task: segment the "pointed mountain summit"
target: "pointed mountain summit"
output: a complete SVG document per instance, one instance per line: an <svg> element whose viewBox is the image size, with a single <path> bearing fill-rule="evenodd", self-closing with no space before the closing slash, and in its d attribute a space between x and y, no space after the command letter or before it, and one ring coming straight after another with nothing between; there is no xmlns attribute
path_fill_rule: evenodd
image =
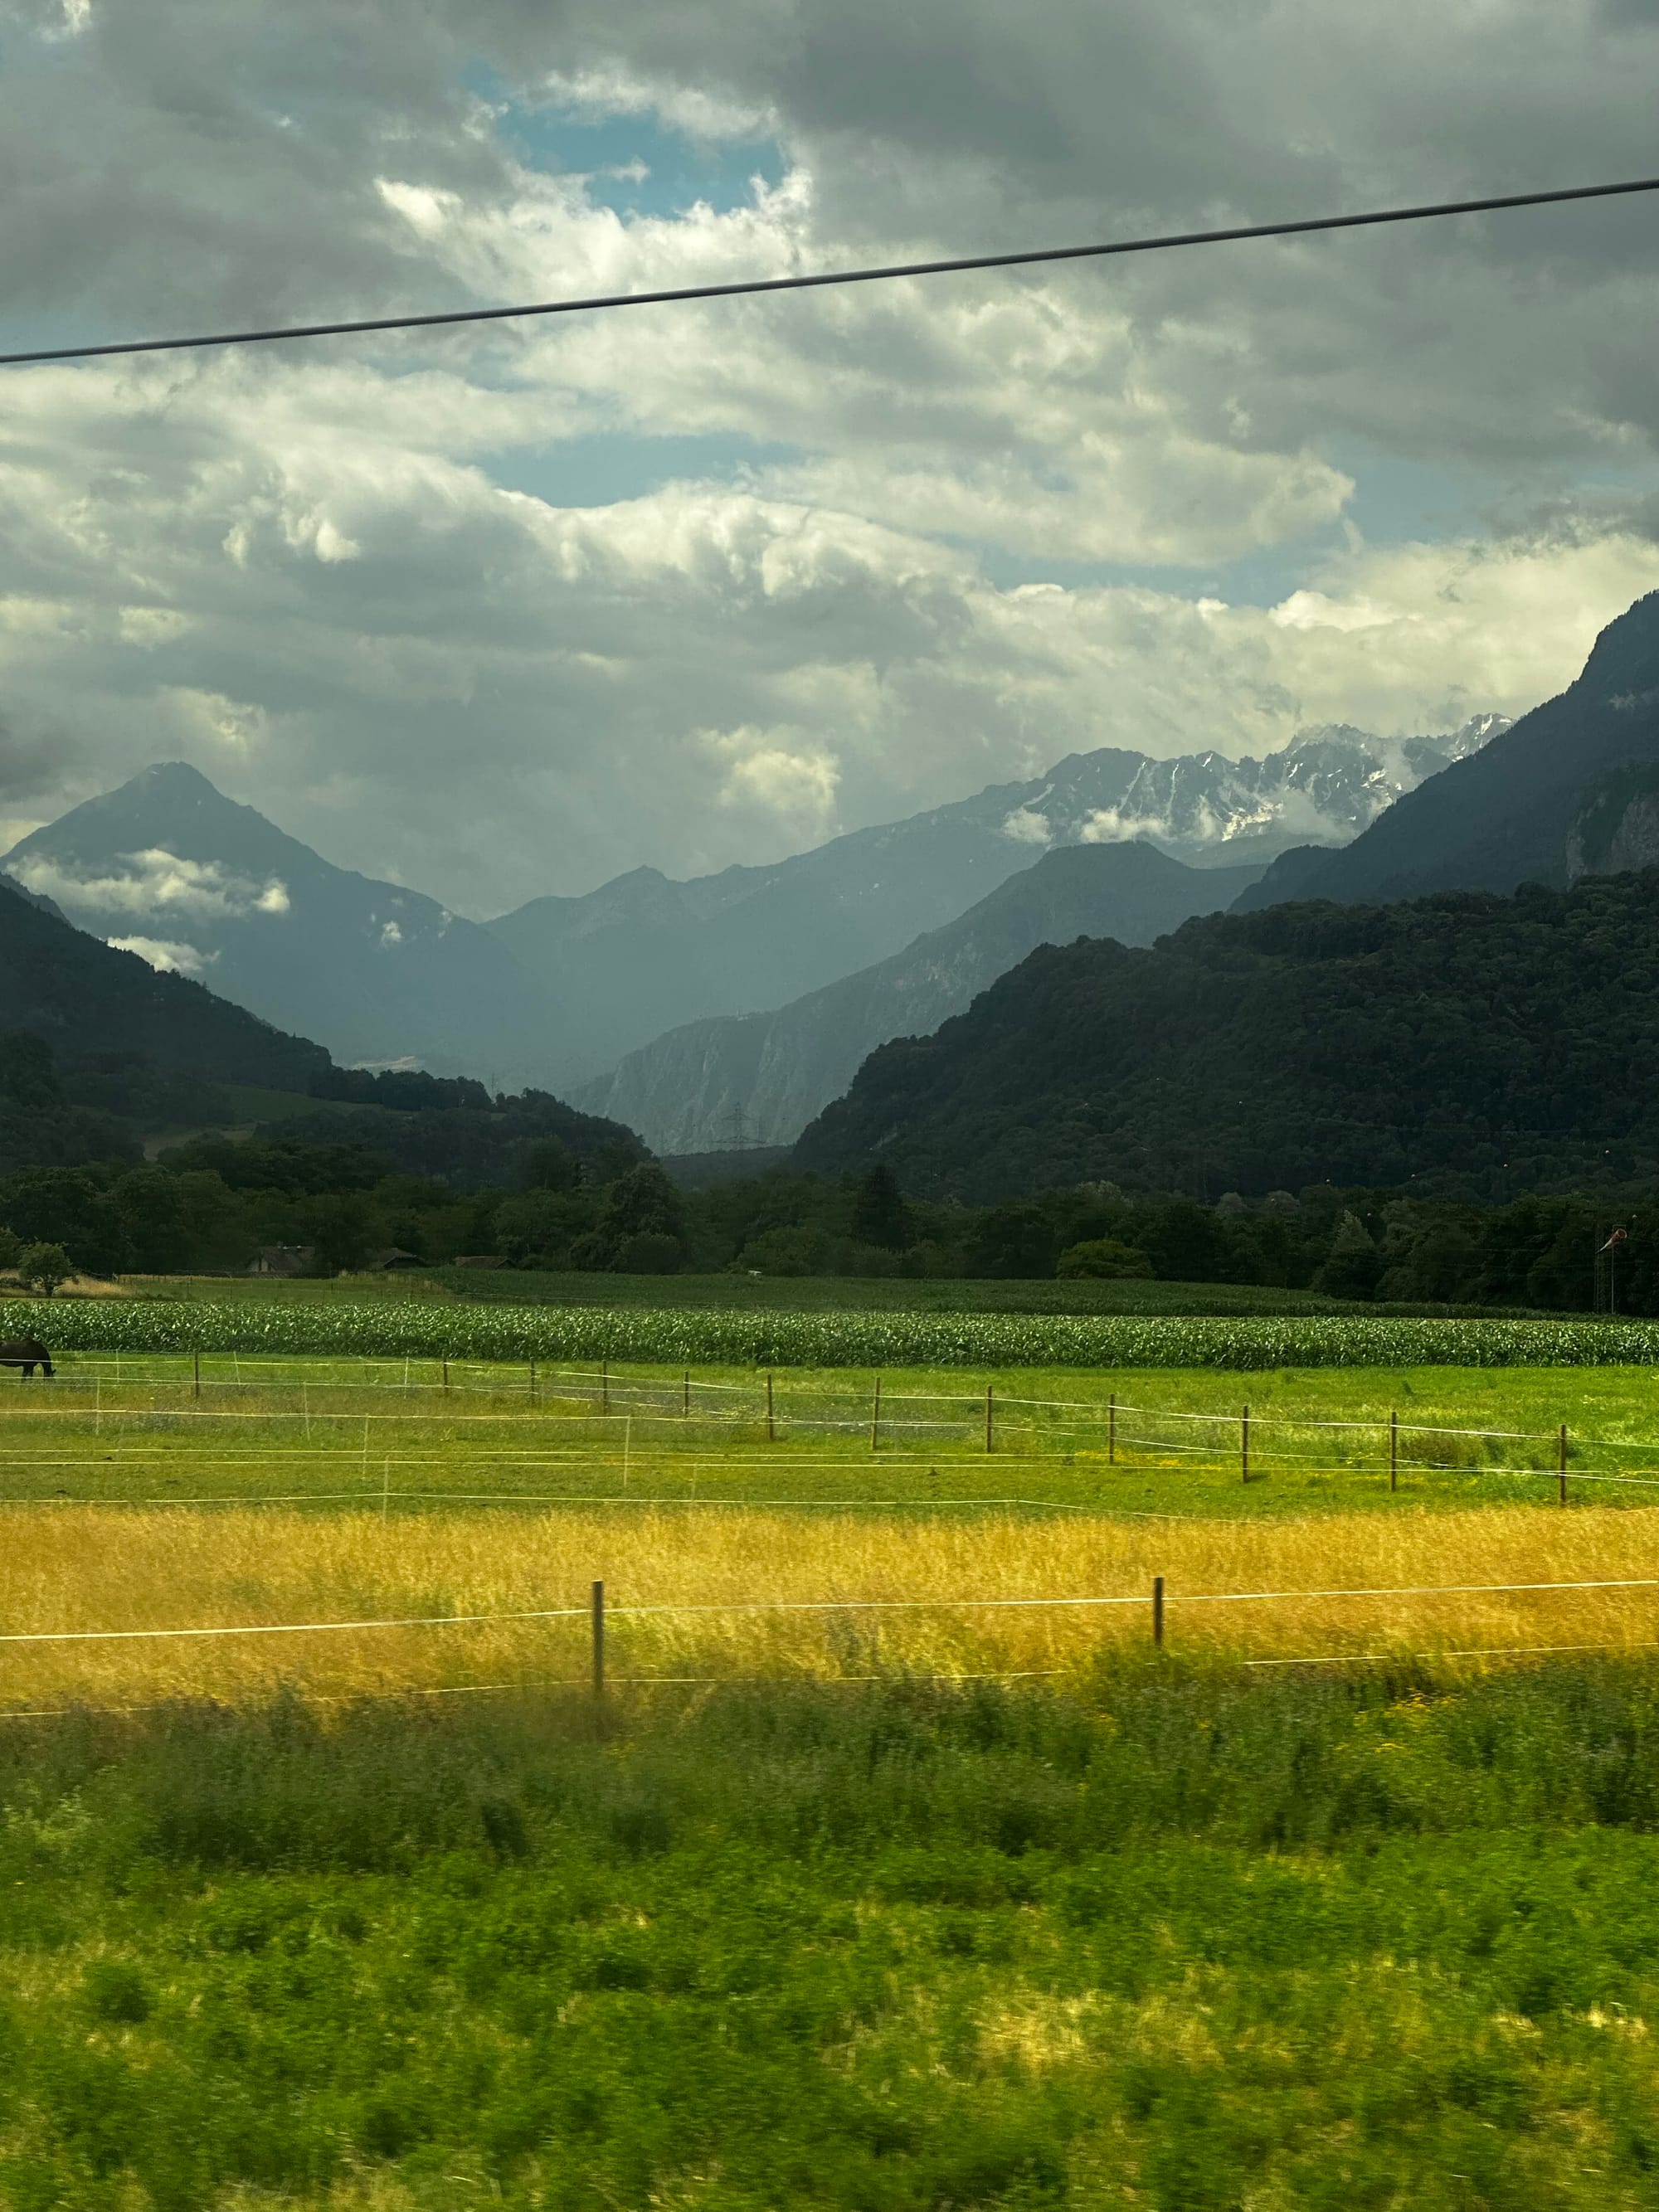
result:
<svg viewBox="0 0 1659 2212"><path fill-rule="evenodd" d="M162 969L191 977L278 1027L316 1038L343 1062L410 1060L435 1073L479 1074L507 1083L544 1079L551 1012L544 992L523 973L501 941L422 894L336 867L252 808L228 799L195 768L175 762L158 763L21 841L0 865L27 892L49 899L77 927Z"/></svg>

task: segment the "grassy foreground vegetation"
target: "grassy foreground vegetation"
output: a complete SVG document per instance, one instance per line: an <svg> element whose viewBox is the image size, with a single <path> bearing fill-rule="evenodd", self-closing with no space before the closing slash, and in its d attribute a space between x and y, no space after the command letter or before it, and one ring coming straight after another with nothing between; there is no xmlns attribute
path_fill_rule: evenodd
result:
<svg viewBox="0 0 1659 2212"><path fill-rule="evenodd" d="M323 1719L288 1697L238 1717L214 1709L15 1725L0 1734L0 2199L20 2211L441 2211L477 2202L528 2212L653 2205L901 2212L949 2207L1146 2207L1186 2212L1281 2205L1539 2212L1650 2205L1659 2163L1659 1796L1652 1760L1659 1684L1638 1662L1577 1663L1461 1680L1419 1665L1354 1676L1270 1676L1118 1660L1071 1692L801 1686L595 1714L587 1700L360 1706Z"/></svg>

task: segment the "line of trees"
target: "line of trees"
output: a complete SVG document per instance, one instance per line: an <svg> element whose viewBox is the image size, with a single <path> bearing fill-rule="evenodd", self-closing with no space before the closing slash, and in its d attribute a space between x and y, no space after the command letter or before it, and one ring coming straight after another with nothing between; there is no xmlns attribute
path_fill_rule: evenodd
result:
<svg viewBox="0 0 1659 2212"><path fill-rule="evenodd" d="M1495 1207L1322 1185L1202 1205L1188 1198L1133 1196L1097 1182L989 1208L921 1202L907 1195L884 1164L845 1181L781 1171L696 1192L681 1191L659 1164L620 1154L582 1161L556 1136L520 1146L509 1183L460 1192L440 1177L405 1174L359 1144L199 1139L140 1165L119 1161L26 1170L0 1182L0 1265L15 1266L26 1249L54 1246L75 1268L97 1274L240 1272L265 1247L304 1248L319 1273L358 1271L394 1249L433 1266L485 1254L521 1268L656 1273L730 1270L768 1276L1129 1278L1306 1288L1342 1298L1583 1310L1613 1293L1621 1310L1659 1314L1659 1188L1595 1197L1530 1197ZM1614 1280L1596 1255L1615 1225L1626 1229Z"/></svg>

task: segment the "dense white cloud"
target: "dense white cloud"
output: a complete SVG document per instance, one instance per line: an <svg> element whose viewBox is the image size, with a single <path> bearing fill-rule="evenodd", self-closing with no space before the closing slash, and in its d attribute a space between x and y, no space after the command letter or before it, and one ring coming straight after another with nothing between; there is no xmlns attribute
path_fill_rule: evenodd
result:
<svg viewBox="0 0 1659 2212"><path fill-rule="evenodd" d="M216 952L205 951L190 944L138 935L110 938L107 941L114 949L133 952L155 969L201 978L217 957Z"/></svg>
<svg viewBox="0 0 1659 2212"><path fill-rule="evenodd" d="M1596 629L1659 578L1650 301L1659 246L1650 206L1612 206L1119 264L573 319L360 344L0 374L0 805L30 823L159 757L182 756L342 862L416 884L473 913L649 862L681 872L758 859L1103 744L1262 752L1310 721L1424 730L1529 705L1570 678ZM1646 168L1659 26L1646 11L1561 0L1333 14L1304 0L1165 5L864 0L434 1L415 11L167 0L138 12L52 0L0 0L0 289L20 341L647 286L1554 182ZM660 156L669 129L724 189L624 214L605 203L621 162L558 153L558 111ZM742 182L744 149L766 140L770 181ZM612 456L620 497L592 488L592 451Z"/></svg>
<svg viewBox="0 0 1659 2212"><path fill-rule="evenodd" d="M289 911L288 888L276 878L258 883L216 863L191 860L160 848L121 856L123 866L119 875L94 876L75 871L43 854L20 854L9 872L29 890L67 903L137 916L174 915L181 921L237 918L254 914L277 915ZM125 948L141 951L155 940L123 939ZM176 953L178 947L166 945L162 950Z"/></svg>

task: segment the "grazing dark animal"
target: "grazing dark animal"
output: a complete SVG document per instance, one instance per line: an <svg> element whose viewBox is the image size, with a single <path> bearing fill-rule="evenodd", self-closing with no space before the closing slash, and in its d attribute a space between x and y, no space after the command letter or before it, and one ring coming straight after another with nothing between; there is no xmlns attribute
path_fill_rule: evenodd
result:
<svg viewBox="0 0 1659 2212"><path fill-rule="evenodd" d="M38 1365L45 1376L49 1377L53 1374L52 1358L46 1346L37 1340L30 1338L0 1341L0 1366L21 1367L24 1379L32 1378Z"/></svg>

